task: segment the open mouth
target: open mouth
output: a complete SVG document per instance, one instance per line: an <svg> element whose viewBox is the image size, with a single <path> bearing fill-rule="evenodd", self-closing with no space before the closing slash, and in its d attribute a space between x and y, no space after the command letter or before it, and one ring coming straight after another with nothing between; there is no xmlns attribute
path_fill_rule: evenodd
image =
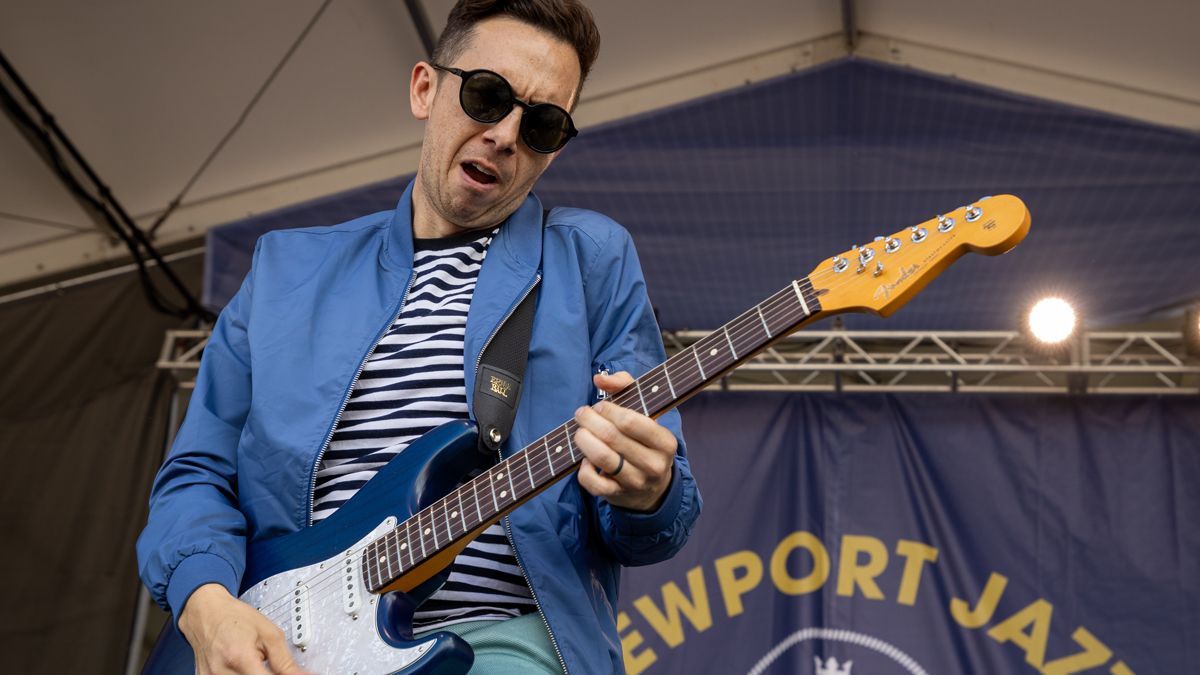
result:
<svg viewBox="0 0 1200 675"><path fill-rule="evenodd" d="M467 175L476 182L487 185L497 183L497 177L489 173L478 165L472 162L463 162L461 166Z"/></svg>

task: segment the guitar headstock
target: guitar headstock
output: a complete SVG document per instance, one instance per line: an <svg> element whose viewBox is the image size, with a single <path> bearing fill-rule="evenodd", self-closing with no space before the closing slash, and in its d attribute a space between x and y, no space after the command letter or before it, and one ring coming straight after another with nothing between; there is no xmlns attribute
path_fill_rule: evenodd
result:
<svg viewBox="0 0 1200 675"><path fill-rule="evenodd" d="M952 262L968 251L994 256L1007 252L1024 238L1030 226L1030 215L1023 202L1010 194L983 198L971 204L827 259L808 276L823 312L866 311L887 317L904 304Z"/></svg>

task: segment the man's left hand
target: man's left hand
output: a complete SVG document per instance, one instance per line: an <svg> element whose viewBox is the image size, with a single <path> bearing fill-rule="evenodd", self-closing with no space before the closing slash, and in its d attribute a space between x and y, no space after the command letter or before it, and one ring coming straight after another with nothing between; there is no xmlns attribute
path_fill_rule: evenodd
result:
<svg viewBox="0 0 1200 675"><path fill-rule="evenodd" d="M579 427L574 436L574 443L584 456L578 475L579 484L589 493L617 506L636 511L649 512L657 510L670 485L678 442L672 433L652 418L606 400L589 407L580 407L574 415ZM592 378L597 387L610 394L616 394L634 380L629 373L623 371L611 375L597 374Z"/></svg>

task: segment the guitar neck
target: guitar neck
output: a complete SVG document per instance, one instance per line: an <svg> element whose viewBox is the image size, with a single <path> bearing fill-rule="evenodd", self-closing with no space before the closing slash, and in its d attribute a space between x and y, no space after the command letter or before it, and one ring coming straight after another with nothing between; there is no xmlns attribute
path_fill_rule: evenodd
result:
<svg viewBox="0 0 1200 675"><path fill-rule="evenodd" d="M452 546L476 535L484 526L499 519L552 484L574 472L583 459L572 440L578 425L571 419L529 445L480 474L365 547L363 559L364 578L373 593L385 588L408 572ZM616 404L656 418L675 407L713 381L822 313L818 295L807 277L792 283L640 377L609 399Z"/></svg>

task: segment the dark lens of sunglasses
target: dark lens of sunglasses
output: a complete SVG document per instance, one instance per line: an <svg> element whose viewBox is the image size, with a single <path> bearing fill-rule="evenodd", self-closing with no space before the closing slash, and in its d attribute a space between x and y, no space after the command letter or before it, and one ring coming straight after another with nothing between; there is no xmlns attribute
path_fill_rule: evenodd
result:
<svg viewBox="0 0 1200 675"><path fill-rule="evenodd" d="M562 147L568 141L570 124L569 118L565 112L557 107L546 105L537 105L525 111L522 121L521 128L522 137L532 149L542 152L552 152Z"/></svg>
<svg viewBox="0 0 1200 675"><path fill-rule="evenodd" d="M461 102L465 112L478 121L486 123L494 123L504 118L511 110L513 105L511 89L506 81L494 74L483 72L478 72L473 74L462 83Z"/></svg>

